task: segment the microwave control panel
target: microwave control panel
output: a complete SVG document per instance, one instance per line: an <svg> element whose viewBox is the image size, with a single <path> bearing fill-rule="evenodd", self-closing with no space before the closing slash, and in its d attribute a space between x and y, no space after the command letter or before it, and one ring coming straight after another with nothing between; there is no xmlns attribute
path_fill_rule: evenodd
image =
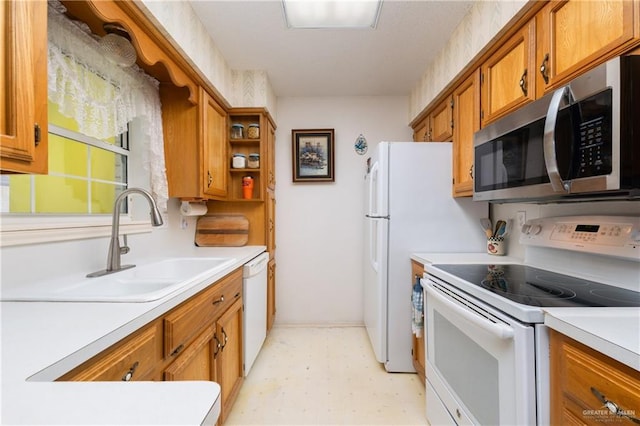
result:
<svg viewBox="0 0 640 426"><path fill-rule="evenodd" d="M608 216L573 216L571 217L555 217L534 219L526 222L522 227L520 240L521 244L536 246L567 249L634 259L640 261L640 217Z"/></svg>

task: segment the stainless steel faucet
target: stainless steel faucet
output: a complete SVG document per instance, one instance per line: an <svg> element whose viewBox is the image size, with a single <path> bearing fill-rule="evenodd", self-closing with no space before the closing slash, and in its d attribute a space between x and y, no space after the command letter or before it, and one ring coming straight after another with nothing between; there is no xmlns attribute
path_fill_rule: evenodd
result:
<svg viewBox="0 0 640 426"><path fill-rule="evenodd" d="M162 226L163 220L155 202L150 193L143 189L139 188L130 188L123 191L115 200L112 221L112 230L107 260L107 269L94 272L87 275L87 277L98 277L134 267L136 265L121 265L121 254L125 254L130 250L126 245L126 234L125 237L125 247L120 247L119 234L120 207L122 202L128 194L135 193L142 195L149 202L151 221L152 226Z"/></svg>

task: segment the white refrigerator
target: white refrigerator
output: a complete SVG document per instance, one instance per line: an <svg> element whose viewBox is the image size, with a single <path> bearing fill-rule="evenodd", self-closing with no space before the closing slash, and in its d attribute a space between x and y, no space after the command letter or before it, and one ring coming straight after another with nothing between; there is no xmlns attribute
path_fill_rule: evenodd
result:
<svg viewBox="0 0 640 426"><path fill-rule="evenodd" d="M368 160L365 186L364 321L377 359L388 372L415 372L412 361L412 283L410 254L416 252L481 252L486 250L486 237L480 226L480 218L488 216L488 203L472 201L470 197L452 198L452 146L447 143L380 142Z"/></svg>

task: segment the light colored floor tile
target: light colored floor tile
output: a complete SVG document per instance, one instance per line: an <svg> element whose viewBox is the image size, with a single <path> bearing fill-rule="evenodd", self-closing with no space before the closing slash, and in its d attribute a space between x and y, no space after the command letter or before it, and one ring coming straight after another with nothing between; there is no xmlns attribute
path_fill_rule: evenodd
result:
<svg viewBox="0 0 640 426"><path fill-rule="evenodd" d="M275 327L271 331L242 388L225 425L230 426L243 425L426 425L424 387L415 374L388 374L381 364L376 361L365 330L361 327Z"/></svg>

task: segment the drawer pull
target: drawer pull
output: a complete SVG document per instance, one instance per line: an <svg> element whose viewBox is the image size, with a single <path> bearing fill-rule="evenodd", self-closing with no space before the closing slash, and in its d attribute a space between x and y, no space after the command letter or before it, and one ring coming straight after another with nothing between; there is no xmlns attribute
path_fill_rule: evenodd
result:
<svg viewBox="0 0 640 426"><path fill-rule="evenodd" d="M177 355L180 351L181 352L184 347L184 344L180 344L174 351L170 353L170 357L171 356Z"/></svg>
<svg viewBox="0 0 640 426"><path fill-rule="evenodd" d="M140 363L136 361L131 367L125 374L122 378L121 380L124 381L130 381L133 377L134 373L137 368L139 364Z"/></svg>
<svg viewBox="0 0 640 426"><path fill-rule="evenodd" d="M239 298L241 293L239 292L235 294L234 297L234 298L238 299L236 298Z"/></svg>
<svg viewBox="0 0 640 426"><path fill-rule="evenodd" d="M214 305L224 302L224 295L223 295L218 299L213 301L212 304Z"/></svg>
<svg viewBox="0 0 640 426"><path fill-rule="evenodd" d="M634 417L628 414L629 413L635 414L635 411L631 410L626 410L622 409L614 402L609 400L600 392L596 388L590 387L591 391L605 407L613 414L620 417L625 417L635 423L640 424L640 418Z"/></svg>

